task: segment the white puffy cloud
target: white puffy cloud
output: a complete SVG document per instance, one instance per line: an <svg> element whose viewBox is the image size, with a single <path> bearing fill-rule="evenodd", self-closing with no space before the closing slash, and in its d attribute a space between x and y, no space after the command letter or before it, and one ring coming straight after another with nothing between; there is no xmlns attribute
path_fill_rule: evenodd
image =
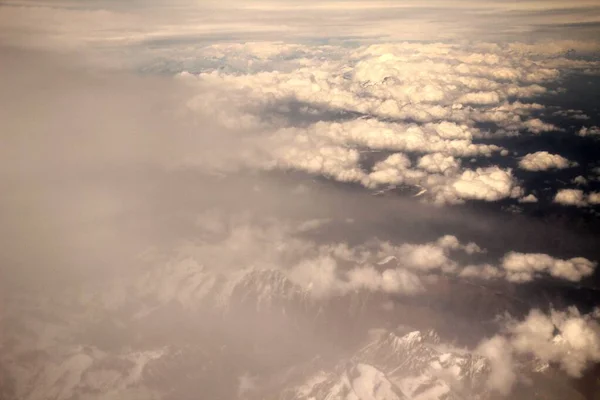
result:
<svg viewBox="0 0 600 400"><path fill-rule="evenodd" d="M511 344L518 353L529 353L546 362L557 362L570 376L579 377L590 362L600 362L600 326L593 315L581 315L574 307L565 311L552 311L549 316L537 310L532 310L525 320L509 325L508 331L511 336Z"/></svg>
<svg viewBox="0 0 600 400"><path fill-rule="evenodd" d="M520 193L520 189L510 170L504 170L495 166L486 168L479 168L475 170L466 170L449 185L443 188L441 192L443 196L454 196L460 199L474 199L479 200L494 201L509 197L518 197Z"/></svg>
<svg viewBox="0 0 600 400"><path fill-rule="evenodd" d="M544 122L538 118L534 118L526 120L523 124L530 132L537 134L544 132L551 131L556 131L561 129L552 124Z"/></svg>
<svg viewBox="0 0 600 400"><path fill-rule="evenodd" d="M386 159L375 164L370 174L365 182L366 186L389 185L396 185L404 182L406 178L409 174L408 170L411 164L410 160L403 153L396 153L386 158Z"/></svg>
<svg viewBox="0 0 600 400"><path fill-rule="evenodd" d="M442 153L434 153L432 154L428 154L420 157L417 163L417 167L426 171L430 173L439 173L444 175L451 174L456 171L460 168L460 161L453 157L449 155L447 156Z"/></svg>
<svg viewBox="0 0 600 400"><path fill-rule="evenodd" d="M536 203L538 202L538 198L533 194L529 194L523 197L518 200L521 203Z"/></svg>
<svg viewBox="0 0 600 400"><path fill-rule="evenodd" d="M406 243L399 245L394 245L388 242L379 243L375 256L379 260L378 265L386 265L393 261L399 266L424 273L428 273L432 271L440 271L453 274L458 271L459 265L451 257L452 253L456 251L461 251L469 255L486 252L476 244L472 242L462 244L454 235L446 235L441 237L437 241L421 244Z"/></svg>
<svg viewBox="0 0 600 400"><path fill-rule="evenodd" d="M374 150L386 150L407 151L419 153L429 153L442 152L446 154L459 156L478 155L489 155L501 149L497 146L471 143L472 129L448 122L422 124L424 125L385 122L374 119L357 119L345 122L319 122L306 129L286 129L277 134L294 133L300 135L306 135L312 138L320 138L341 145L362 147Z"/></svg>
<svg viewBox="0 0 600 400"><path fill-rule="evenodd" d="M504 275L503 271L496 267L488 264L484 265L469 265L465 267L460 271L459 276L466 278L475 278L487 280L502 278Z"/></svg>
<svg viewBox="0 0 600 400"><path fill-rule="evenodd" d="M578 131L578 135L583 137L588 136L595 136L600 135L600 127L596 126L593 126L589 127L583 127Z"/></svg>
<svg viewBox="0 0 600 400"><path fill-rule="evenodd" d="M528 154L519 161L519 167L526 170L533 171L542 171L552 169L562 169L567 168L576 164L557 154L552 154L546 151L540 151Z"/></svg>
<svg viewBox="0 0 600 400"><path fill-rule="evenodd" d="M600 196L598 192L593 192L586 194L581 190L577 189L560 189L556 194L553 201L562 205L582 207L593 205L600 204Z"/></svg>
<svg viewBox="0 0 600 400"><path fill-rule="evenodd" d="M270 166L285 169L296 169L315 174L327 176L343 182L354 182L359 181L364 177L364 173L359 167L360 153L356 150L338 146L326 145L322 146L310 144L296 143L296 145L290 145L275 149L273 153L275 159Z"/></svg>
<svg viewBox="0 0 600 400"><path fill-rule="evenodd" d="M509 394L516 380L517 372L517 357L523 356L533 356L542 362L558 364L566 373L573 377L580 377L584 370L590 365L600 361L600 325L597 318L597 311L583 316L575 307L564 311L551 310L550 314L546 314L534 308L525 319L521 321L509 320L504 332L480 343L477 350L489 359L491 367L491 371L488 382L489 387L499 391L503 394Z"/></svg>
<svg viewBox="0 0 600 400"><path fill-rule="evenodd" d="M481 91L477 92L472 92L459 97L456 101L460 103L479 105L490 105L499 103L500 99L499 95L495 92L484 92Z"/></svg>
<svg viewBox="0 0 600 400"><path fill-rule="evenodd" d="M577 184L575 185L579 185L584 186L588 184L588 180L583 176L580 175L574 178L573 178L571 182Z"/></svg>
<svg viewBox="0 0 600 400"><path fill-rule="evenodd" d="M587 198L587 202L591 205L595 205L600 204L600 192L592 192L588 194Z"/></svg>
<svg viewBox="0 0 600 400"><path fill-rule="evenodd" d="M583 278L592 275L597 264L583 257L578 257L567 260L557 259L545 254L508 252L504 257L501 264L502 268L506 270L508 279L519 282L528 281L532 280L537 275L543 273L548 274L554 277L574 281L579 281Z"/></svg>
<svg viewBox="0 0 600 400"><path fill-rule="evenodd" d="M226 57L272 59L285 58L285 68L261 71L244 70L234 73L212 68L195 76L199 85L224 94L220 102L202 101L202 108L215 108L214 115L226 114L226 126L250 126L264 133L258 141L266 137L266 142L256 145L261 150L247 156L248 163L259 167L295 169L341 181L359 183L367 187L406 185L418 187L421 200L439 203L458 203L468 200L494 201L507 198L519 198L525 202L534 200L531 196L523 197L523 191L510 170L494 166L471 170L461 164L459 157L501 155L508 156L508 152L498 146L477 142L478 137L492 138L498 135L516 135L525 130L537 133L559 129L537 117L546 107L533 102L525 103L514 98L531 98L545 92L545 83L558 77L562 70L545 64L555 62L546 53L520 52L509 46L477 46L477 52L467 51L468 47L439 43L416 46L408 43L368 45L342 52L335 48L296 45L293 49L282 43L263 44L264 50L255 55L254 46L219 45L206 47L205 51ZM550 168L564 168L572 164L561 156L539 151L525 156L519 163L521 168L538 171ZM411 166L400 154L376 163L371 170L365 170L363 160L370 151L390 151L410 156L416 153L419 157ZM480 122L491 122L498 126L497 130L483 132L475 126ZM303 117L315 122L298 124ZM324 51L331 52L325 62ZM236 112L241 122L234 123ZM302 55L294 59L294 51Z"/></svg>
<svg viewBox="0 0 600 400"><path fill-rule="evenodd" d="M556 194L553 201L564 205L568 205L583 206L586 204L583 191L574 189L561 189Z"/></svg>
<svg viewBox="0 0 600 400"><path fill-rule="evenodd" d="M414 244L403 244L397 249L397 256L399 264L412 269L421 270L440 269L446 266L452 266L452 263L445 248L436 244L412 245Z"/></svg>

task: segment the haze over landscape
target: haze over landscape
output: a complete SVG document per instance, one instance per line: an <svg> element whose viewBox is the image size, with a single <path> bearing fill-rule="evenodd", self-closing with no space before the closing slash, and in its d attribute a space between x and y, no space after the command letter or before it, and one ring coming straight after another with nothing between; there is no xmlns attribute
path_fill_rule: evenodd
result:
<svg viewBox="0 0 600 400"><path fill-rule="evenodd" d="M387 1L344 0L318 1L104 0L4 0L0 10L0 400L138 399L317 400L600 399L600 5L597 0Z"/></svg>

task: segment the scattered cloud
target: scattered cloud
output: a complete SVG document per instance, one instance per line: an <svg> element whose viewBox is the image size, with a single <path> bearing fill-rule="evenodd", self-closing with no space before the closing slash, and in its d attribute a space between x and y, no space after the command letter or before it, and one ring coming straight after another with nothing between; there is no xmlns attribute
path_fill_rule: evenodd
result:
<svg viewBox="0 0 600 400"><path fill-rule="evenodd" d="M227 58L244 59L266 57L276 60L285 55L286 68L257 72L239 71L235 73L213 69L186 78L189 84L222 93L215 96L224 100L217 103L202 102L202 108L214 109L215 116L226 114L224 126L245 126L260 129L267 141L256 145L260 150L246 160L260 168L275 169L295 169L345 182L358 183L368 187L407 185L418 189L422 200L439 204L463 202L467 200L494 201L522 196L523 189L510 170L497 166L469 169L460 158L469 157L509 156L509 152L500 146L479 141L477 139L561 130L556 126L539 118L545 106L523 101L547 92L544 85L561 75L562 70L555 67L555 59L544 52L536 53L532 49L516 52L512 46L476 46L469 51L468 47L439 43L415 46L409 43L361 46L342 53L338 47L327 46L330 56L323 62L323 48L297 45L290 50L290 46L282 43L264 43L260 45L218 45L218 53ZM541 151L526 155L518 162L521 168L536 171L577 165L561 156ZM364 162L371 152L396 152L389 159L375 162L369 170ZM289 118L291 103L305 120L318 119L300 126ZM498 127L494 131L482 131L478 124L492 123ZM563 69L574 68L567 63L559 67ZM294 52L301 54L302 58L294 59ZM204 51L217 51L209 45ZM420 157L410 162L414 154Z"/></svg>
<svg viewBox="0 0 600 400"><path fill-rule="evenodd" d="M571 182L576 184L577 185L585 186L588 184L588 180L583 176L579 175L577 177L573 178Z"/></svg>
<svg viewBox="0 0 600 400"><path fill-rule="evenodd" d="M578 131L578 135L583 137L588 136L596 136L600 135L600 127L596 126L593 126L589 127L583 127Z"/></svg>
<svg viewBox="0 0 600 400"><path fill-rule="evenodd" d="M545 273L557 278L560 278L572 281L579 281L583 278L592 275L596 267L596 263L581 257L574 258L567 260L557 259L545 254L528 254L513 252L509 252L503 259L501 265L503 269L507 271L507 279L518 282L531 281L536 275Z"/></svg>
<svg viewBox="0 0 600 400"><path fill-rule="evenodd" d="M518 200L521 203L536 203L538 202L538 198L533 194L529 194L523 197Z"/></svg>
<svg viewBox="0 0 600 400"><path fill-rule="evenodd" d="M586 194L582 190L576 189L560 189L556 194L553 201L562 205L582 207L593 205L600 204L600 197L598 192L593 192Z"/></svg>
<svg viewBox="0 0 600 400"><path fill-rule="evenodd" d="M504 394L508 394L516 381L517 369L515 358L521 355L530 355L545 363L555 363L572 377L580 377L583 372L589 365L600 361L600 325L597 318L596 313L582 314L575 308L570 308L564 311L552 310L548 315L537 309L531 310L527 317L521 321L509 320L503 333L481 343L477 349L490 360L492 371L489 378L488 385L492 388Z"/></svg>
<svg viewBox="0 0 600 400"><path fill-rule="evenodd" d="M517 184L512 175L511 170L504 170L497 167L490 167L488 168L479 168L475 170L466 170L451 184L451 189L458 198L465 199L473 199L490 201L494 201L509 197L520 197L522 189Z"/></svg>
<svg viewBox="0 0 600 400"><path fill-rule="evenodd" d="M543 171L551 169L562 169L577 165L577 164L557 154L552 154L545 151L541 151L529 154L528 154L519 161L519 167L526 170L533 171Z"/></svg>

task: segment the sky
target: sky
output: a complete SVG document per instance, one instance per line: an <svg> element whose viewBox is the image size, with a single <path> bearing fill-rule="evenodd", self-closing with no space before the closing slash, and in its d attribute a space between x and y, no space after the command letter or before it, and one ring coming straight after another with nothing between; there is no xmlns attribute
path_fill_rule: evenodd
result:
<svg viewBox="0 0 600 400"><path fill-rule="evenodd" d="M239 332L236 324L268 329L273 336L318 349L331 345L329 335L300 339L304 333L269 315L253 318L232 307L240 282L252 286L259 306L280 293L254 276L274 273L314 304L351 304L353 296L367 294L375 316L365 318L357 336L397 320L392 307L406 306L417 329L432 328L489 361L488 391L503 397L519 392L526 384L519 377L520 360L529 356L546 363L568 379L583 381L600 362L598 239L600 229L600 4L596 1L229 1L5 1L0 4L0 191L0 300L6 305L0 312L0 369L12 378L0 382L0 395L36 400L51 392L59 399L83 395L84 380L101 351L120 353L137 345L158 361L166 345L184 339L142 332L133 340L132 321L163 325L165 316L152 314L177 304L184 320L200 312L204 325L224 330L233 344L260 339ZM485 307L470 316L470 302L457 293L473 291ZM121 324L127 328L95 336L89 333L98 324ZM47 355L23 368L19 356L33 349ZM122 378L107 396L129 396L127 379ZM260 386L244 375L240 399ZM231 308L226 325L213 312ZM352 319L330 323L343 331ZM436 316L428 321L423 310L434 307ZM431 304L453 304L442 312ZM297 345L281 346L281 357Z"/></svg>

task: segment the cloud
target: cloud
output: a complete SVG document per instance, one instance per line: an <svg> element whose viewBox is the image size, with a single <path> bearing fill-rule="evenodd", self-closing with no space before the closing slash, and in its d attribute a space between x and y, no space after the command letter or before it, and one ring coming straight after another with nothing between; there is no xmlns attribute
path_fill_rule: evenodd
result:
<svg viewBox="0 0 600 400"><path fill-rule="evenodd" d="M587 202L591 205L595 205L600 204L600 192L592 192L588 194L587 198Z"/></svg>
<svg viewBox="0 0 600 400"><path fill-rule="evenodd" d="M455 100L459 103L479 105L489 105L496 104L500 102L500 98L496 92L485 92L479 91L481 92L472 92L464 95Z"/></svg>
<svg viewBox="0 0 600 400"><path fill-rule="evenodd" d="M545 151L539 151L537 152L528 154L519 160L519 167L526 170L533 171L543 171L551 169L563 169L571 166L575 166L576 164L557 154L552 154Z"/></svg>
<svg viewBox="0 0 600 400"><path fill-rule="evenodd" d="M501 265L503 269L507 271L508 279L516 282L530 281L537 275L541 273L545 273L557 278L573 281L579 281L583 278L592 275L596 267L596 263L581 257L574 258L567 260L557 259L545 254L525 253L510 252L504 256Z"/></svg>
<svg viewBox="0 0 600 400"><path fill-rule="evenodd" d="M521 203L537 203L538 201L537 197L536 196L532 194L528 194L528 195L523 197L518 200Z"/></svg>
<svg viewBox="0 0 600 400"><path fill-rule="evenodd" d="M586 194L581 190L577 189L560 189L556 194L553 201L562 205L582 207L593 205L600 204L600 197L598 192L593 192Z"/></svg>
<svg viewBox="0 0 600 400"><path fill-rule="evenodd" d="M396 153L377 163L373 166L372 171L368 176L365 181L366 186L373 187L380 185L397 185L403 183L407 178L416 177L414 174L410 174L409 169L411 163L407 156L401 153Z"/></svg>
<svg viewBox="0 0 600 400"><path fill-rule="evenodd" d="M228 128L247 127L263 133L244 142L256 151L246 151L245 164L256 168L298 170L344 182L358 183L368 188L403 185L417 187L421 200L439 204L460 203L466 200L493 201L509 198L522 198L524 191L509 169L502 169L498 165L475 169L465 168L460 157L509 156L508 151L499 146L476 140L483 137L492 139L525 131L538 133L559 129L537 117L546 107L532 102L526 103L513 98L530 98L546 93L545 84L561 75L563 69L576 68L568 62L555 69L555 55L549 56L546 50L536 53L529 46L526 51L506 46L472 45L476 53L458 45L435 43L416 46L409 43L367 45L342 52L340 48L272 43L237 45L224 43L206 47L204 51L236 62L261 60L262 70L243 69L236 72L210 67L204 72L189 76L190 84L209 89L199 97L198 107L209 111ZM560 156L540 151L525 156L519 163L521 168L537 171L576 165ZM389 159L379 160L368 170L369 152L395 152ZM477 125L482 122L493 122L498 129L483 132ZM269 61L281 67L272 70L267 66ZM325 49L328 53L327 62L323 57ZM205 101L212 98L222 99L218 101ZM407 162L414 155L420 158Z"/></svg>
<svg viewBox="0 0 600 400"><path fill-rule="evenodd" d="M503 394L509 394L515 381L518 369L517 364L517 357L524 355L534 356L540 361L547 363L556 363L568 374L573 377L580 377L584 370L591 364L600 361L600 325L594 313L582 315L576 308L570 308L565 311L552 310L548 315L537 309L531 310L526 318L521 321L509 320L505 327L504 332L482 342L478 347L478 351L489 358L492 370L488 382L489 387L497 390Z"/></svg>
<svg viewBox="0 0 600 400"><path fill-rule="evenodd" d="M477 347L476 352L487 358L490 363L491 371L488 378L487 383L488 388L498 392L503 395L507 395L511 392L513 385L517 380L512 353L510 350L510 345L506 338L497 336L483 342Z"/></svg>
<svg viewBox="0 0 600 400"><path fill-rule="evenodd" d="M333 258L325 256L314 259L303 261L299 264L291 269L289 273L289 277L292 282L296 283L302 287L315 297L323 297L339 290L340 281L336 277L337 262Z"/></svg>
<svg viewBox="0 0 600 400"><path fill-rule="evenodd" d="M270 0L251 4L236 0L227 3L180 1L177 7L166 7L167 1L157 1L150 3L113 4L109 2L93 1L82 4L73 0L59 2L37 1L31 4L8 0L0 15L0 25L3 29L1 38L6 41L54 48L67 45L85 49L85 45L97 47L138 45L148 43L170 43L174 47L180 41L187 45L193 40L216 41L225 37L238 41L257 40L270 40L274 37L290 42L328 38L336 40L352 37L364 41L374 38L385 38L391 42L411 41L470 40L477 38L495 43L501 40L514 40L510 50L519 54L561 55L571 48L583 52L598 49L594 41L582 42L574 39L598 36L594 25L597 3L581 0L566 7L562 1L548 2L527 1L515 7L503 1L495 1L484 4L471 0L455 4L451 7L438 0L428 0L421 4L384 1L370 3L341 0L304 4L296 0L280 2ZM469 60L493 65L497 62L494 58L476 55ZM531 45L530 40L545 40L543 45Z"/></svg>
<svg viewBox="0 0 600 400"><path fill-rule="evenodd" d="M584 195L583 191L575 189L561 189L556 194L553 201L561 204L566 205L585 206L586 204Z"/></svg>
<svg viewBox="0 0 600 400"><path fill-rule="evenodd" d="M589 127L583 127L578 131L578 135L583 137L588 136L596 136L600 135L600 127L596 126L593 126Z"/></svg>
<svg viewBox="0 0 600 400"><path fill-rule="evenodd" d="M490 167L486 168L479 168L475 170L465 170L449 187L445 187L441 190L442 196L455 196L461 199L474 199L479 200L494 201L509 197L518 197L521 190L513 176L511 170L504 170L497 167Z"/></svg>
<svg viewBox="0 0 600 400"><path fill-rule="evenodd" d="M573 178L571 182L576 184L577 185L586 186L588 183L588 181L584 176L580 175L574 178Z"/></svg>
<svg viewBox="0 0 600 400"><path fill-rule="evenodd" d="M600 361L600 327L592 315L581 315L576 309L572 308L564 312L554 311L548 316L537 310L532 310L526 319L509 327L509 332L513 335L512 342L515 349L521 353L531 352L539 358L545 361L558 361L562 367L571 375L577 377L582 373L588 361Z"/></svg>
<svg viewBox="0 0 600 400"><path fill-rule="evenodd" d="M491 264L464 264L458 260L486 252L473 242L464 243L452 235L445 235L432 242L420 243L394 243L376 240L350 245L344 242L321 243L305 236L319 232L303 229L306 225L315 226L315 219L293 224L288 221L273 221L266 223L237 217L224 219L220 216L218 224L210 215L205 215L197 227L206 231L206 238L188 242L173 255L158 259L159 263L129 291L132 296L150 296L164 303L175 302L192 309L218 298L213 307L222 307L227 304L234 288L249 280L257 273L267 273L275 279L267 284L258 283L264 299L277 298L279 289L289 291L285 296L304 296L315 300L344 295L356 291L363 291L412 296L426 293L428 277L444 275L468 279L496 280L503 279L519 283L548 276L571 281L578 281L592 274L597 264L581 257L563 260L542 254L507 253L497 267Z"/></svg>
<svg viewBox="0 0 600 400"><path fill-rule="evenodd" d="M488 280L496 279L504 277L503 272L498 268L494 266L490 265L468 265L460 270L459 276L465 278L474 278Z"/></svg>
<svg viewBox="0 0 600 400"><path fill-rule="evenodd" d="M537 134L544 132L553 131L559 131L560 129L554 125L549 123L544 122L538 118L532 118L534 119L529 119L522 124L531 132Z"/></svg>
<svg viewBox="0 0 600 400"><path fill-rule="evenodd" d="M460 168L460 161L452 156L446 156L442 153L434 153L432 154L428 154L420 157L417 163L417 167L426 171L430 173L439 173L445 175L451 175Z"/></svg>
<svg viewBox="0 0 600 400"><path fill-rule="evenodd" d="M372 291L382 291L387 293L391 293L411 295L416 294L424 290L422 283L418 276L403 268L387 269L380 273L373 266L365 266L352 269L347 273L347 289L364 289Z"/></svg>
<svg viewBox="0 0 600 400"><path fill-rule="evenodd" d="M306 146L301 143L296 146L286 146L274 150L274 154L275 160L272 164L273 167L284 169L295 169L305 171L314 174L330 177L342 182L356 182L361 180L365 174L359 167L360 153L356 150L338 146L325 145L321 146L315 145L310 145Z"/></svg>

